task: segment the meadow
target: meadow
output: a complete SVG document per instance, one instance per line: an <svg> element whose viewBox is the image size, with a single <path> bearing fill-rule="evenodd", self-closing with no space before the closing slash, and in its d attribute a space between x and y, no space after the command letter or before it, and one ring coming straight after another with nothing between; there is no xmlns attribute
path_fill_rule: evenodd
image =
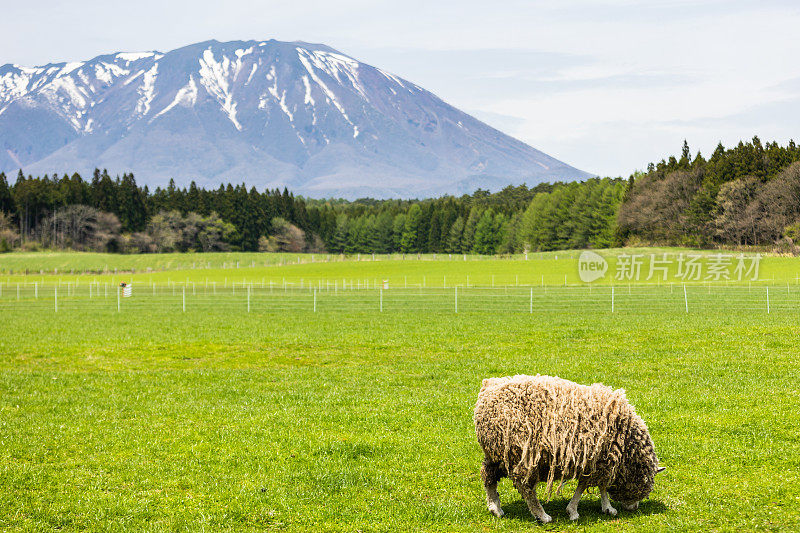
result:
<svg viewBox="0 0 800 533"><path fill-rule="evenodd" d="M764 257L760 281L691 281L686 313L681 281L632 281L598 280L596 286L579 283L575 251L502 259L330 258L256 254L140 256L103 256L99 254L13 254L0 257L0 446L0 530L284 531L619 531L795 531L800 529L800 395L798 259L789 257ZM499 485L506 516L497 520L486 511L479 468L482 457L472 428L472 409L482 377L543 372L586 383L599 382L623 388L649 426L661 460L668 468L638 511L612 519L600 513L597 494L584 496L576 524L568 521L565 509L573 484L544 505L556 522L542 527L533 518L507 479ZM116 283L133 280L134 296L117 307ZM773 299L770 313L763 304L768 286ZM52 305L55 289L63 300L57 313ZM617 307L612 313L609 298L615 283ZM640 253L690 253L682 250L647 250ZM462 290L458 314L452 297Z"/></svg>

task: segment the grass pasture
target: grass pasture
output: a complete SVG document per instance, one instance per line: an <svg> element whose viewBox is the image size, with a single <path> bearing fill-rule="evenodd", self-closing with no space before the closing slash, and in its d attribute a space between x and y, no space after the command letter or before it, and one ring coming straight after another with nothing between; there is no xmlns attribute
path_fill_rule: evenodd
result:
<svg viewBox="0 0 800 533"><path fill-rule="evenodd" d="M610 312L611 281L592 286L576 283L576 252L529 259L348 261L281 264L280 256L268 266L245 266L246 256L230 256L225 263L240 261L240 268L188 268L162 256L159 271L128 274L39 274L36 254L0 256L0 271L10 261L37 274L4 276L0 311L0 530L258 531L630 531L800 531L800 360L800 288L796 283L797 259L766 257L760 283L689 283L685 301L682 284L616 284L614 313ZM535 522L507 479L499 485L506 516L497 520L486 511L479 472L481 455L473 434L471 412L482 377L536 372L623 387L650 427L660 458L668 468L638 512L621 512L618 520L600 515L597 494L583 496L578 523L569 523L564 508L573 485L544 505L556 522L544 527ZM123 276L134 280L134 298L122 300L118 313L115 285ZM104 258L64 254L46 261L92 265ZM58 314L52 306L56 287L61 299ZM390 290L374 288L383 279L390 279Z"/></svg>

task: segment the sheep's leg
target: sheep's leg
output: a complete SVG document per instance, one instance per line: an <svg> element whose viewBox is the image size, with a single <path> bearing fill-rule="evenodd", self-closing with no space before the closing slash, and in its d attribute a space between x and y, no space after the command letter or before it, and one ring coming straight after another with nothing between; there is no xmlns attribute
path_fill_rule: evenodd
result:
<svg viewBox="0 0 800 533"><path fill-rule="evenodd" d="M504 513L501 507L501 504L497 490L497 484L502 475L500 467L498 463L491 463L487 460L484 460L481 470L481 474L483 479L485 491L487 496L487 507L492 514L498 517L502 517Z"/></svg>
<svg viewBox="0 0 800 533"><path fill-rule="evenodd" d="M537 497L536 490L536 483L526 484L515 480L514 482L515 486L525 500L530 511L537 519L543 523L548 523L552 521L552 519L544 510Z"/></svg>
<svg viewBox="0 0 800 533"><path fill-rule="evenodd" d="M605 486L600 486L601 498L601 511L614 517L616 517L618 513L616 509L610 504L609 498Z"/></svg>
<svg viewBox="0 0 800 533"><path fill-rule="evenodd" d="M587 485L585 481L580 480L574 494L566 508L569 515L570 520L574 521L579 518L579 514L577 510L580 499Z"/></svg>

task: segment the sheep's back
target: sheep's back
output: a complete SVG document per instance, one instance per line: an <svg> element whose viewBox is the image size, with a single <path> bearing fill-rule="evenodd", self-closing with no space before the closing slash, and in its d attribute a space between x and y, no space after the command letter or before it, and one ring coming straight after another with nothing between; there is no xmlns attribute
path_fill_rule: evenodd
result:
<svg viewBox="0 0 800 533"><path fill-rule="evenodd" d="M567 479L582 475L588 475L594 478L609 478L622 455L625 435L635 413L625 398L624 391L597 384L586 386L552 376L516 376L484 380L474 412L477 439L490 461L500 462L508 473L516 472L526 478L546 479L550 488L555 478Z"/></svg>

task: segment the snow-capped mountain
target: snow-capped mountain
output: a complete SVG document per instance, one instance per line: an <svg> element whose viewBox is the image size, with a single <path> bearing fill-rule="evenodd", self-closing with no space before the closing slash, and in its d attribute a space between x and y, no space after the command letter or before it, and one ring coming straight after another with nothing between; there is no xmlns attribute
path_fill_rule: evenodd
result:
<svg viewBox="0 0 800 533"><path fill-rule="evenodd" d="M496 130L449 105L417 85L323 45L272 41L225 42L209 41L167 52L121 53L100 56L85 62L51 64L34 68L9 65L0 66L0 170L14 173L20 168L31 174L78 172L88 174L97 166L113 173L132 171L140 184L165 185L171 177L181 186L193 180L207 188L230 182L273 188L287 186L293 192L313 197L413 197L470 192L479 187L493 190L506 185L586 178L586 174Z"/></svg>

